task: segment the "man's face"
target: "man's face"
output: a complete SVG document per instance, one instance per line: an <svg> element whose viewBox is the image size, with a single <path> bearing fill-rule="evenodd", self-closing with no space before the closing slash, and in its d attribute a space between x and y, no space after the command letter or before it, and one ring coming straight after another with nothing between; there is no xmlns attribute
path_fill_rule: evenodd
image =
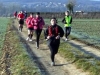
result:
<svg viewBox="0 0 100 75"><path fill-rule="evenodd" d="M69 15L68 12L65 12L65 15L68 16Z"/></svg>

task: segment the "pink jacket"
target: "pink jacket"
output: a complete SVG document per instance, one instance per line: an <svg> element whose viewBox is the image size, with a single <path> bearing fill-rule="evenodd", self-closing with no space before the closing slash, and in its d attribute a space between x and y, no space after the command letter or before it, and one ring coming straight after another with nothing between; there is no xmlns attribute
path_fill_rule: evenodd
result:
<svg viewBox="0 0 100 75"><path fill-rule="evenodd" d="M32 22L34 26L34 29L42 29L45 24L43 18L41 17L37 17L39 18L34 18L33 17Z"/></svg>
<svg viewBox="0 0 100 75"><path fill-rule="evenodd" d="M34 28L32 21L33 17L28 17L26 20L27 29L28 28Z"/></svg>

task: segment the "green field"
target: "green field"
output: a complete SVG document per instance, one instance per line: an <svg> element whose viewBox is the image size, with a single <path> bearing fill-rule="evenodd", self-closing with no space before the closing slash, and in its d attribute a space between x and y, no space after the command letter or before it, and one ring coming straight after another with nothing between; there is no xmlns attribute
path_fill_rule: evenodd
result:
<svg viewBox="0 0 100 75"><path fill-rule="evenodd" d="M98 19L73 19L72 27L71 34L72 36L78 39L89 43L90 44L100 47L100 20ZM58 26L59 24L62 28L63 26L63 25L61 21L63 19L58 19ZM45 19L46 24L50 24L50 20L49 19Z"/></svg>
<svg viewBox="0 0 100 75"><path fill-rule="evenodd" d="M8 26L9 18L6 18L0 17L0 57L2 52L1 53L1 49L2 49L5 37L7 26Z"/></svg>
<svg viewBox="0 0 100 75"><path fill-rule="evenodd" d="M75 20L77 21L73 21L72 28L72 35L76 37L81 40L88 42L91 44L96 45L94 46L99 46L100 48L100 21L96 20L91 20L81 21Z"/></svg>

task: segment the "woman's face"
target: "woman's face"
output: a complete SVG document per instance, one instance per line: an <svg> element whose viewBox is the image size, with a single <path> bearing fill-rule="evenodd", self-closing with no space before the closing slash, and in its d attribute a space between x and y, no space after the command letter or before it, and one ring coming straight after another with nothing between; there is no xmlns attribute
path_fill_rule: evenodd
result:
<svg viewBox="0 0 100 75"><path fill-rule="evenodd" d="M32 13L31 15L30 13L30 17L33 17Z"/></svg>
<svg viewBox="0 0 100 75"><path fill-rule="evenodd" d="M55 25L56 24L56 20L55 19L51 19L50 23L51 21L51 25Z"/></svg>
<svg viewBox="0 0 100 75"><path fill-rule="evenodd" d="M38 18L40 16L36 14L36 18Z"/></svg>
<svg viewBox="0 0 100 75"><path fill-rule="evenodd" d="M69 15L68 12L65 12L65 15L68 16Z"/></svg>

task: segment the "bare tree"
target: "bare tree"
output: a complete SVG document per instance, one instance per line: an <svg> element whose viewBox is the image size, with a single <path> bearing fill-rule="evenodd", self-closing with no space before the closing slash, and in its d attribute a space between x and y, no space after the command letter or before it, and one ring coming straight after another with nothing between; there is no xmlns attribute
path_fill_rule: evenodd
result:
<svg viewBox="0 0 100 75"><path fill-rule="evenodd" d="M66 5L67 9L69 10L72 15L74 11L73 10L75 6L76 2L75 0L68 0L67 4Z"/></svg>

